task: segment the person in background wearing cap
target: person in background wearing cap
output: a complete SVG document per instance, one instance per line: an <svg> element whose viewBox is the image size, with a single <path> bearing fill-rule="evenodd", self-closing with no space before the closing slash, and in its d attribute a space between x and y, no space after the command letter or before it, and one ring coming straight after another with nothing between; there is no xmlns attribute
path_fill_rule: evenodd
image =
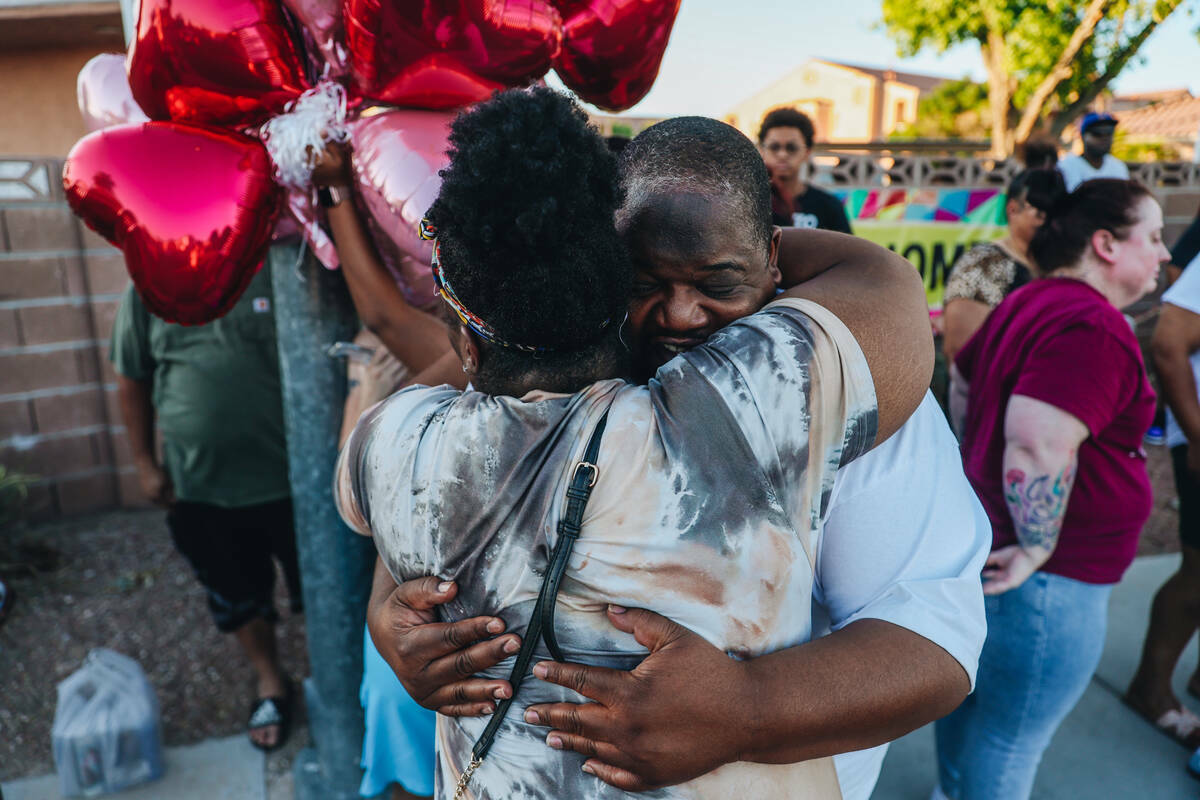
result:
<svg viewBox="0 0 1200 800"><path fill-rule="evenodd" d="M1115 117L1107 113L1090 112L1083 117L1080 128L1084 151L1081 155L1074 155L1058 162L1057 167L1063 176L1067 191L1072 192L1085 181L1097 178L1110 178L1129 179L1129 171L1125 164L1110 153L1117 121Z"/></svg>

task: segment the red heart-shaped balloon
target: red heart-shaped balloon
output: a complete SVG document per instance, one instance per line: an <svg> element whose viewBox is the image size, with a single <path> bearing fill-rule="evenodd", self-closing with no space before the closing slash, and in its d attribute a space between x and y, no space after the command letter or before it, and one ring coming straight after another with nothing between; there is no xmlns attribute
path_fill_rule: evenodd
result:
<svg viewBox="0 0 1200 800"><path fill-rule="evenodd" d="M272 165L262 144L241 134L174 123L150 122L113 127L87 135L72 148L66 163L63 180L70 206L86 223L124 252L127 268L147 307L165 320L187 324L203 324L228 312L260 266L273 229L280 191L271 178Z"/></svg>
<svg viewBox="0 0 1200 800"><path fill-rule="evenodd" d="M630 108L644 97L655 81L680 4L680 0L554 0L563 18L563 49L552 65L563 82L585 100L611 112Z"/></svg>
<svg viewBox="0 0 1200 800"><path fill-rule="evenodd" d="M395 105L439 110L455 108L485 99L497 89L525 84L545 74L560 50L562 31L560 14L543 0L345 0L343 16L353 75L357 90L365 97Z"/></svg>
<svg viewBox="0 0 1200 800"><path fill-rule="evenodd" d="M282 11L276 0L141 0L137 31L129 50L127 66L133 96L151 119L242 126L257 124L274 115L308 88L299 53L288 32Z"/></svg>

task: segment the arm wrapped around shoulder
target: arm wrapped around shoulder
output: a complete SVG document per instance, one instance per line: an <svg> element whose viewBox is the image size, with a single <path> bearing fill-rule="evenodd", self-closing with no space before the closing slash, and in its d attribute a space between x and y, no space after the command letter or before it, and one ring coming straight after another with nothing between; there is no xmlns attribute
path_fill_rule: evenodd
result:
<svg viewBox="0 0 1200 800"><path fill-rule="evenodd" d="M800 279L784 295L812 300L833 312L851 331L866 357L874 383L879 409L879 423L876 445L891 436L917 408L930 384L934 363L934 351L923 280L912 264L892 251L862 239L829 231L789 229L783 232L778 263L786 285Z"/></svg>

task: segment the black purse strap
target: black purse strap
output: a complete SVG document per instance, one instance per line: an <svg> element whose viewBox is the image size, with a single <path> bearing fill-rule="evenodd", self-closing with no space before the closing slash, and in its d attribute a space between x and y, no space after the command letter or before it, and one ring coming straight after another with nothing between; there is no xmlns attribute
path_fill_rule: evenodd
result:
<svg viewBox="0 0 1200 800"><path fill-rule="evenodd" d="M475 769L488 752L524 678L539 641L543 639L556 662L564 660L554 633L554 616L557 595L568 560L580 532L585 508L599 473L596 462L609 411L606 410L595 427L584 453L583 461L576 463L566 494L567 500L566 508L557 528L558 534L534 609L509 679L512 689L512 696L498 703L488 725L472 749L472 761L460 780L456 797L460 796Z"/></svg>

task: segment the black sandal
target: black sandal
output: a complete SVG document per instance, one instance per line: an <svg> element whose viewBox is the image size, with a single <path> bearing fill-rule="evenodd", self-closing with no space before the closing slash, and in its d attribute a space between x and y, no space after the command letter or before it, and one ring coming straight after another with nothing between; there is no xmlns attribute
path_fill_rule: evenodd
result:
<svg viewBox="0 0 1200 800"><path fill-rule="evenodd" d="M252 703L248 723L248 732L277 726L279 730L278 738L273 745L263 745L250 737L250 742L255 747L266 752L273 751L283 746L288 739L292 719L294 692L292 682L285 678L285 692L283 696L277 696L258 698Z"/></svg>

